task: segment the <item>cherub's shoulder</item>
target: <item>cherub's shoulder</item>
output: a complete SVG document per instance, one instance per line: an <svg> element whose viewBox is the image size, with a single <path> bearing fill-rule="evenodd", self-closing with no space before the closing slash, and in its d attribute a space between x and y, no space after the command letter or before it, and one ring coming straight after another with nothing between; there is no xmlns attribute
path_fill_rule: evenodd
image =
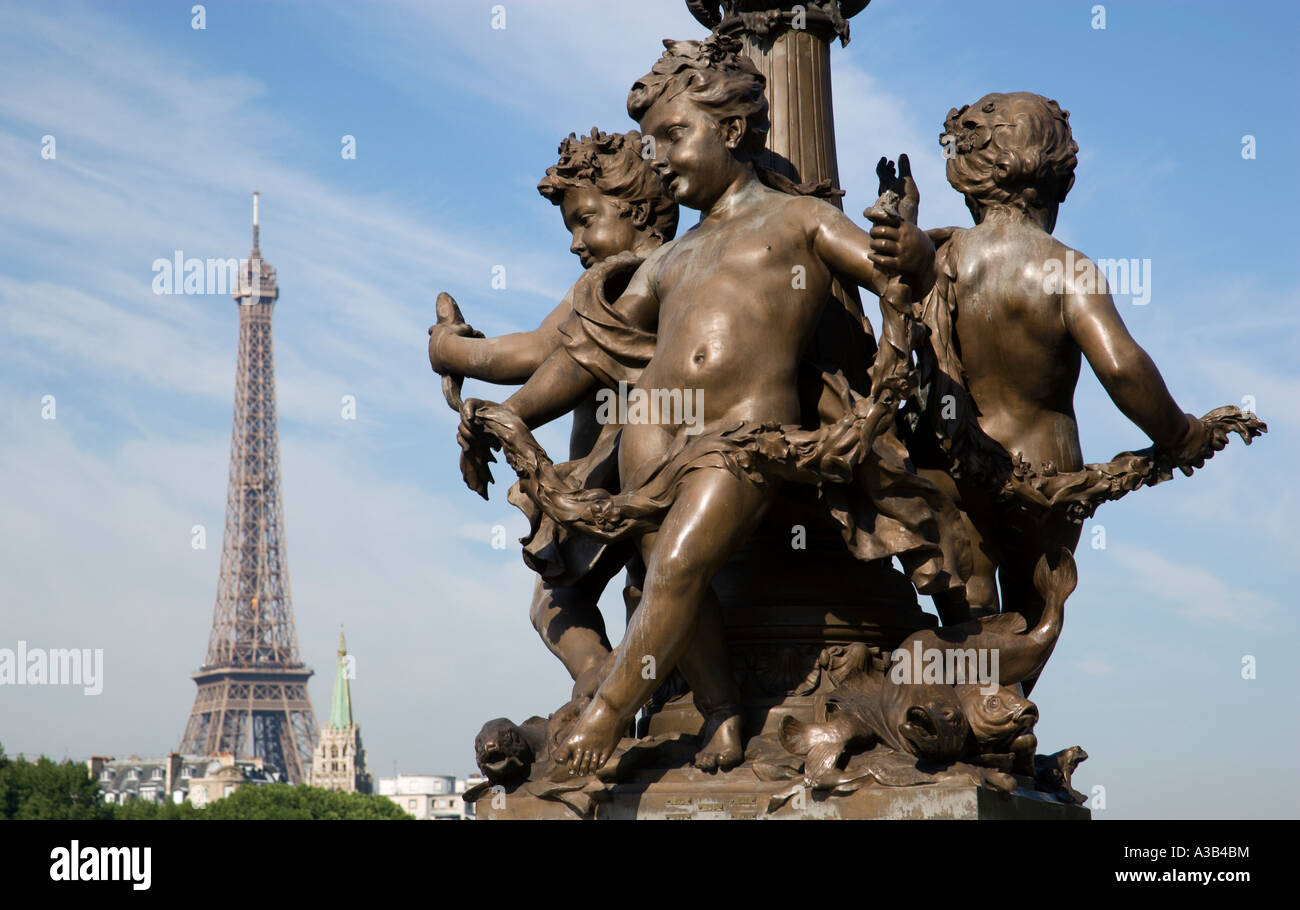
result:
<svg viewBox="0 0 1300 910"><path fill-rule="evenodd" d="M1063 257L1068 256L1076 260L1086 260L1087 258L1083 253L1071 247L1052 235L1042 231L1037 237L1042 249L1054 257Z"/></svg>
<svg viewBox="0 0 1300 910"><path fill-rule="evenodd" d="M793 226L809 237L813 237L822 232L837 234L852 224L843 211L825 200L817 197L805 195L794 195L777 192L778 200L775 204L780 206L780 216L783 224Z"/></svg>
<svg viewBox="0 0 1300 910"><path fill-rule="evenodd" d="M664 264L674 252L690 235L690 231L662 244L645 254L637 263L634 273L630 273L627 288L627 292L644 293L655 293L658 285L658 280Z"/></svg>
<svg viewBox="0 0 1300 910"><path fill-rule="evenodd" d="M968 229L954 226L927 229L924 231L938 251L947 245L959 239Z"/></svg>
<svg viewBox="0 0 1300 910"><path fill-rule="evenodd" d="M782 206L786 212L793 216L808 219L812 221L823 222L829 219L846 217L841 210L824 199L808 195L795 195L777 192L778 204Z"/></svg>
<svg viewBox="0 0 1300 910"><path fill-rule="evenodd" d="M1095 271L1099 268L1096 263L1084 253L1052 237L1049 248L1051 259L1065 263L1067 267L1072 266L1076 273L1084 271Z"/></svg>
<svg viewBox="0 0 1300 910"><path fill-rule="evenodd" d="M1018 268L1056 268L1049 263L1059 259L1080 259L1083 255L1072 250L1052 235L1038 227L1020 224L1006 225L993 225L983 224L973 228L959 229L945 229L951 232L942 245L950 254L961 260L978 259L988 257L1003 262L1016 262ZM932 235L937 247L942 244Z"/></svg>
<svg viewBox="0 0 1300 910"><path fill-rule="evenodd" d="M645 255L643 262L643 267L648 264L656 264L660 262L670 254L682 241L685 236L689 235L689 231L663 243Z"/></svg>
<svg viewBox="0 0 1300 910"><path fill-rule="evenodd" d="M1027 267L1031 267L1044 273L1054 273L1063 269L1073 274L1078 271L1078 263L1086 263L1086 267L1096 268L1087 257L1046 232L1038 232L1030 236L1030 241L1024 245L1026 255Z"/></svg>
<svg viewBox="0 0 1300 910"><path fill-rule="evenodd" d="M638 270L638 274L644 278L651 279L657 274L662 264L682 243L684 237L689 235L688 231L687 234L681 235L662 244L646 255Z"/></svg>
<svg viewBox="0 0 1300 910"><path fill-rule="evenodd" d="M1048 241L1044 242L1041 254L1037 259L1044 274L1049 277L1063 281L1065 290L1080 289L1087 294L1108 291L1105 274L1094 261L1084 253L1048 235Z"/></svg>

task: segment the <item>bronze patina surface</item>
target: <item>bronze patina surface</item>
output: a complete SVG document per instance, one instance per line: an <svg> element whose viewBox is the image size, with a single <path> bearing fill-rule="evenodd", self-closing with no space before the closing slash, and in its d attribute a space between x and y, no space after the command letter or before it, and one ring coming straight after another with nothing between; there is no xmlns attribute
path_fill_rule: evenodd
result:
<svg viewBox="0 0 1300 910"><path fill-rule="evenodd" d="M1087 754L1079 747L1038 755L1038 707L1027 698L1062 634L1081 523L1103 503L1200 467L1236 433L1247 443L1267 430L1257 417L1226 406L1199 418L1181 410L1149 357L1127 331L1095 264L1051 235L1072 183L1078 153L1066 110L1035 93L994 93L949 112L941 134L950 185L965 197L974 227L920 229L921 196L905 155L880 160L878 196L865 231L839 209L827 53L865 3L732 3L688 5L712 33L702 41L664 41L664 55L632 85L626 105L638 131L568 139L539 189L559 207L586 272L536 331L487 340L467 326L452 298L442 295L427 351L460 415L461 474L485 498L497 449L519 478L508 497L530 520L524 561L539 574L531 617L546 646L565 664L574 685L521 725L499 717L483 727L474 749L488 783L467 794L485 818L720 818L1089 817L1070 775ZM1085 359L1115 403L1153 443L1103 464L1084 464L1072 398ZM606 582L626 567L627 631L614 647L595 604ZM555 464L531 431L571 411L576 416L569 460ZM523 385L502 403L460 398L458 376ZM879 326L862 317L858 288L879 299ZM677 206L699 212L699 224L677 234ZM933 597L939 623L918 601Z"/></svg>

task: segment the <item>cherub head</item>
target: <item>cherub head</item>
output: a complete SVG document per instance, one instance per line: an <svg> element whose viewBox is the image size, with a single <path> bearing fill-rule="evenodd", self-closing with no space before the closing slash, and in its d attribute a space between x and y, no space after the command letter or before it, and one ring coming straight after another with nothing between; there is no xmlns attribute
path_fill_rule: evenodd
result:
<svg viewBox="0 0 1300 910"><path fill-rule="evenodd" d="M538 191L561 209L563 220L573 239L570 249L586 267L625 251L645 252L673 238L678 220L678 205L665 193L661 181L641 153L642 143L639 132L606 134L593 128L590 136L580 138L572 134L559 145L560 159L538 184Z"/></svg>
<svg viewBox="0 0 1300 910"><path fill-rule="evenodd" d="M671 196L682 204L698 209L707 209L764 149L770 124L764 77L742 52L739 40L726 36L713 35L702 41L664 41L666 50L651 72L639 79L630 90L627 106L629 115L640 123L642 132L652 139L654 166Z"/></svg>
<svg viewBox="0 0 1300 910"><path fill-rule="evenodd" d="M1068 112L1061 109L1057 102L1032 93L990 93L973 104L949 111L940 140L947 158L947 177L951 185L964 196L976 223L981 222L989 209L999 207L1011 208L1042 219L1048 232L1054 227L1057 210L1073 184L1078 148L1071 134Z"/></svg>

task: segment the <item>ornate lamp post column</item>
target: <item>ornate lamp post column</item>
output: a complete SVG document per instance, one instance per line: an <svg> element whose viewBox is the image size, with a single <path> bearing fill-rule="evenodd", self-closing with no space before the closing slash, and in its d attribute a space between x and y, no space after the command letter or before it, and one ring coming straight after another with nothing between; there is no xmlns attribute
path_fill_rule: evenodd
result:
<svg viewBox="0 0 1300 910"><path fill-rule="evenodd" d="M766 158L759 163L798 182L839 184L835 144L830 65L830 41L838 37L842 45L849 41L849 19L866 8L870 0L809 0L803 3L783 3L772 0L726 0L710 3L699 0L687 0L688 8L698 21L716 32L740 38L746 52L766 78L771 123Z"/></svg>

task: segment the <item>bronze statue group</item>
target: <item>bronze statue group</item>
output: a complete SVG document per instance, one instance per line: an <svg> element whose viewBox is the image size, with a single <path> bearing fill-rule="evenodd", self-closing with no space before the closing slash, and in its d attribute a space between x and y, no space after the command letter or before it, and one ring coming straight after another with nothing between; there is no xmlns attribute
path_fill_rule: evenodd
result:
<svg viewBox="0 0 1300 910"><path fill-rule="evenodd" d="M566 138L538 190L559 209L585 272L537 330L490 339L471 330L445 294L427 348L435 372L523 386L503 403L461 401L462 474L486 498L492 450L500 448L519 478L509 497L530 519L524 559L538 575L531 611L534 627L574 680L568 702L539 730L484 729L477 752L490 777L508 779L536 759L577 779L595 774L633 744L628 723L674 669L680 670L704 719L692 760L704 771L727 770L745 761L747 736L712 582L789 484L813 485L851 553L860 560L898 560L918 592L933 596L943 627L920 635L927 647L997 648L1004 672L993 688L961 683L890 684L888 655L860 647L841 655L840 684L819 724L787 719L779 738L802 780L830 787L852 776L845 756L872 748L932 763L974 762L1010 788L1012 771L1033 776L1036 710L1027 698L1060 633L1081 524L1103 502L1200 466L1236 432L1248 441L1266 430L1256 417L1225 407L1198 419L1179 408L1150 358L1128 333L1096 265L1051 236L1059 210L1074 182L1077 151L1066 110L1032 93L993 93L947 114L941 136L949 182L965 199L975 225L924 231L917 226L920 196L904 156L879 166L880 192L865 231L824 198L826 188L804 187L757 165L769 129L764 79L733 38L714 35L703 41L666 41L663 57L631 88L627 108L639 131ZM1153 442L1101 465L1084 463L1073 407L1074 389L1085 358L1114 402ZM679 423L597 420L596 394L621 387L701 391L703 433ZM596 603L607 582L626 570L627 630L612 647ZM828 362L814 342L820 325L832 316L850 327L863 361ZM570 457L555 464L531 436L533 428L572 411ZM879 334L835 285L867 288L882 302ZM700 211L699 224L678 233L679 206ZM1051 764L1065 785L1081 750ZM1053 283L1066 256L1084 265ZM530 761L505 760L523 749Z"/></svg>

